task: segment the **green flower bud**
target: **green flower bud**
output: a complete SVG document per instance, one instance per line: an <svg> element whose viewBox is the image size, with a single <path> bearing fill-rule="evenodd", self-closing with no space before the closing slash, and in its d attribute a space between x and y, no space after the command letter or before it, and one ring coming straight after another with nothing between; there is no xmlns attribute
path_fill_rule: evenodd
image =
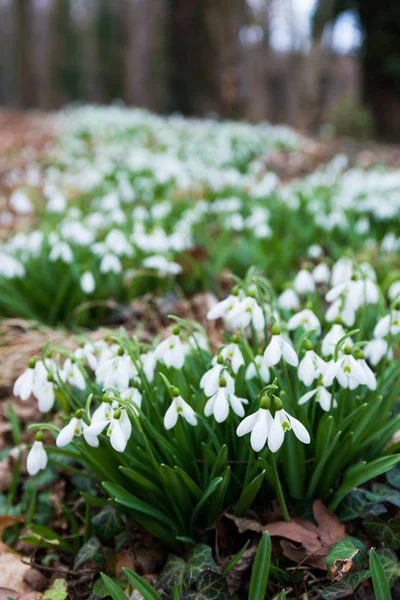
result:
<svg viewBox="0 0 400 600"><path fill-rule="evenodd" d="M107 393L104 393L102 396L102 402L106 403L110 403L111 401Z"/></svg>
<svg viewBox="0 0 400 600"><path fill-rule="evenodd" d="M352 350L350 346L347 345L344 349L344 353L347 355L351 355L352 354Z"/></svg>
<svg viewBox="0 0 400 600"><path fill-rule="evenodd" d="M231 294L234 296L238 296L239 294L239 289L240 289L238 285L235 285L232 289Z"/></svg>
<svg viewBox="0 0 400 600"><path fill-rule="evenodd" d="M239 338L237 334L234 334L232 337L232 343L238 344L237 343L239 342Z"/></svg>
<svg viewBox="0 0 400 600"><path fill-rule="evenodd" d="M260 408L264 409L265 410L269 410L271 406L271 399L268 397L270 396L264 395L260 400Z"/></svg>
<svg viewBox="0 0 400 600"><path fill-rule="evenodd" d="M343 324L343 322L341 317L339 316L341 315L337 315L334 320L334 324L344 325Z"/></svg>
<svg viewBox="0 0 400 600"><path fill-rule="evenodd" d="M180 397L180 392L178 388L176 387L171 387L171 393L174 398L178 397L179 395Z"/></svg>
<svg viewBox="0 0 400 600"><path fill-rule="evenodd" d="M38 431L40 432L37 432L35 437L36 441L41 442L43 442L44 436L42 431Z"/></svg>
<svg viewBox="0 0 400 600"><path fill-rule="evenodd" d="M313 344L310 342L312 341L306 340L305 345L305 349L306 351L310 351L313 350Z"/></svg>
<svg viewBox="0 0 400 600"><path fill-rule="evenodd" d="M175 335L179 335L180 333L180 327L177 325L175 325L172 329L172 334Z"/></svg>
<svg viewBox="0 0 400 600"><path fill-rule="evenodd" d="M123 356L125 351L124 350L122 347L119 347L118 350L117 354L119 355L117 356Z"/></svg>
<svg viewBox="0 0 400 600"><path fill-rule="evenodd" d="M114 419L120 419L122 413L121 408L119 408L115 410L113 416Z"/></svg>
<svg viewBox="0 0 400 600"><path fill-rule="evenodd" d="M28 367L31 369L34 369L36 365L36 360L35 358L31 358L28 363Z"/></svg>
<svg viewBox="0 0 400 600"><path fill-rule="evenodd" d="M355 358L359 360L363 360L365 357L364 353L361 349L357 349L354 354Z"/></svg>
<svg viewBox="0 0 400 600"><path fill-rule="evenodd" d="M81 419L84 413L84 410L80 409L78 409L75 413L75 418L80 419Z"/></svg>
<svg viewBox="0 0 400 600"><path fill-rule="evenodd" d="M49 373L47 375L47 381L49 382L53 382L55 381L54 378L53 374Z"/></svg>
<svg viewBox="0 0 400 600"><path fill-rule="evenodd" d="M272 335L280 335L281 331L280 326L276 324L274 324L272 328Z"/></svg>
<svg viewBox="0 0 400 600"><path fill-rule="evenodd" d="M275 410L278 411L282 409L283 407L283 403L281 399L276 396L273 396L273 405Z"/></svg>
<svg viewBox="0 0 400 600"><path fill-rule="evenodd" d="M223 365L222 364L224 363L224 360L221 354L219 354L217 358L217 364Z"/></svg>
<svg viewBox="0 0 400 600"><path fill-rule="evenodd" d="M227 386L227 382L225 378L224 377L220 377L219 382L219 387L222 387L223 388Z"/></svg>

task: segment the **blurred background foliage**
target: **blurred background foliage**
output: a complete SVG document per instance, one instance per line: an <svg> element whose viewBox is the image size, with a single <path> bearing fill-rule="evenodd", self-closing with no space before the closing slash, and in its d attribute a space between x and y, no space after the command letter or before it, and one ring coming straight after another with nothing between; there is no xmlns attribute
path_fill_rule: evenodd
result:
<svg viewBox="0 0 400 600"><path fill-rule="evenodd" d="M355 126L349 114L335 130L342 135L356 135L363 138L376 134L387 140L400 140L400 2L395 0L199 0L28 0L0 0L0 105L24 108L54 109L73 101L108 103L118 101L164 113L176 112L198 116L212 115L255 122L268 120L274 123L283 122L315 133L334 116L343 113L350 97L358 107ZM365 122L359 135L360 121Z"/></svg>

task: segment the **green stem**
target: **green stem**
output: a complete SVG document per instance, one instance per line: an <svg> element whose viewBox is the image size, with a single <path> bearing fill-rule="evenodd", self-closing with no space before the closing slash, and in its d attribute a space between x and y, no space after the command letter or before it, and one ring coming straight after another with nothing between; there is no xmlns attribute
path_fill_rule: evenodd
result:
<svg viewBox="0 0 400 600"><path fill-rule="evenodd" d="M290 522L291 520L288 509L286 503L282 486L280 481L275 458L275 454L271 453L272 460L272 464L275 480L276 490L278 498L279 503L282 510L283 516L286 521Z"/></svg>

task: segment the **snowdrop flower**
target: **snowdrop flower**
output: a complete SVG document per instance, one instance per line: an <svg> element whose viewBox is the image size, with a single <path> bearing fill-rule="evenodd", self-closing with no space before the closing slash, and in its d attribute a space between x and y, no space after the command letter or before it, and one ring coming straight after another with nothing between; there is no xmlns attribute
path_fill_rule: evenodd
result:
<svg viewBox="0 0 400 600"><path fill-rule="evenodd" d="M336 408L337 404L336 400L332 399L332 394L323 386L321 379L320 382L315 389L308 392L301 396L298 402L299 405L302 405L308 402L311 398L315 398L315 401L319 403L322 409L327 412L332 408Z"/></svg>
<svg viewBox="0 0 400 600"><path fill-rule="evenodd" d="M127 400L132 404L132 408L136 415L140 414L136 410L141 408L142 400L142 394L139 388L139 383L137 380L133 380L131 386L125 390L120 394L121 399Z"/></svg>
<svg viewBox="0 0 400 600"><path fill-rule="evenodd" d="M396 335L400 333L400 305L398 309L396 304L396 309L392 313L381 318L378 322L374 329L373 334L375 338L383 338L390 334L392 335Z"/></svg>
<svg viewBox="0 0 400 600"><path fill-rule="evenodd" d="M121 273L122 269L122 265L118 257L112 254L105 254L102 259L100 265L100 271L102 274L113 273L117 274Z"/></svg>
<svg viewBox="0 0 400 600"><path fill-rule="evenodd" d="M93 274L89 271L85 271L82 275L80 279L80 285L83 292L88 295L93 293L95 289L95 280Z"/></svg>
<svg viewBox="0 0 400 600"><path fill-rule="evenodd" d="M283 310L299 310L300 304L299 297L293 289L287 289L283 292L282 292L278 298L278 306Z"/></svg>
<svg viewBox="0 0 400 600"><path fill-rule="evenodd" d="M158 361L162 361L168 367L172 367L176 369L181 369L184 365L186 350L184 345L179 337L180 329L178 326L174 326L172 330L172 334L158 345L155 349L153 354L155 359Z"/></svg>
<svg viewBox="0 0 400 600"><path fill-rule="evenodd" d="M311 343L307 339L305 346L306 351L304 356L299 365L298 370L298 377L307 387L311 385L313 381L319 377L323 372L326 366L325 362L316 354Z"/></svg>
<svg viewBox="0 0 400 600"><path fill-rule="evenodd" d="M301 269L297 274L294 280L293 285L295 290L298 294L302 295L315 292L316 289L315 282L311 273L306 269Z"/></svg>
<svg viewBox="0 0 400 600"><path fill-rule="evenodd" d="M144 259L143 263L142 263L144 267L158 271L160 277L164 278L171 275L172 276L179 274L182 270L182 266L177 263L172 261L168 261L164 256L158 255L154 255Z"/></svg>
<svg viewBox="0 0 400 600"><path fill-rule="evenodd" d="M80 369L77 361L73 358L67 358L62 369L60 375L63 382L69 383L73 386L79 389L83 390L86 388L86 384L85 379Z"/></svg>
<svg viewBox="0 0 400 600"><path fill-rule="evenodd" d="M282 357L283 357L288 364L297 367L299 361L296 353L292 346L282 337L279 326L274 325L272 329L272 336L270 342L264 352L264 358L268 367L277 365Z"/></svg>
<svg viewBox="0 0 400 600"><path fill-rule="evenodd" d="M219 388L219 381L221 377L224 377L227 386L230 391L234 392L234 380L227 370L225 365L223 363L223 357L219 354L216 364L212 368L205 372L200 381L200 387L204 392L207 397L211 397L216 393Z"/></svg>
<svg viewBox="0 0 400 600"><path fill-rule="evenodd" d="M389 359L393 359L393 351L389 347L387 340L381 338L377 338L368 342L366 346L364 346L364 352L365 356L370 362L374 367L378 364L387 353Z"/></svg>
<svg viewBox="0 0 400 600"><path fill-rule="evenodd" d="M28 368L18 377L14 384L13 391L14 396L17 396L21 398L21 400L27 400L32 395L33 391L34 380L36 361L31 358L28 364Z"/></svg>
<svg viewBox="0 0 400 600"><path fill-rule="evenodd" d="M353 272L353 264L351 260L346 258L338 260L334 265L332 269L331 281L331 285L334 287L338 285L351 279Z"/></svg>
<svg viewBox="0 0 400 600"><path fill-rule="evenodd" d="M352 390L361 385L367 385L367 377L362 367L352 355L350 346L346 346L344 353L338 360L328 365L323 376L323 383L326 387L330 386L335 378L343 388L348 388Z"/></svg>
<svg viewBox="0 0 400 600"><path fill-rule="evenodd" d="M331 276L330 270L327 264L325 263L320 263L313 269L312 274L314 281L318 284L328 283L330 279L330 274Z"/></svg>
<svg viewBox="0 0 400 600"><path fill-rule="evenodd" d="M262 309L257 302L254 297L249 296L239 301L230 312L229 317L229 322L232 327L237 328L244 328L251 324L252 324L256 331L262 331L265 325L265 318Z"/></svg>
<svg viewBox="0 0 400 600"><path fill-rule="evenodd" d="M29 475L32 476L36 475L40 470L44 470L47 465L47 456L43 446L43 435L40 431L36 434L36 438L28 454L27 459L26 467Z"/></svg>
<svg viewBox="0 0 400 600"><path fill-rule="evenodd" d="M92 370L95 370L98 364L98 358L100 354L100 344L106 345L104 341L99 341L94 344L90 342L84 343L82 342L78 348L74 351L73 355L78 361L83 359L87 362Z"/></svg>
<svg viewBox="0 0 400 600"><path fill-rule="evenodd" d="M400 301L400 280L392 283L388 291L388 296L391 301L398 297Z"/></svg>
<svg viewBox="0 0 400 600"><path fill-rule="evenodd" d="M101 422L107 422L111 421L114 411L112 407L111 402L107 394L103 394L102 401L100 405L94 412L91 418L91 426L96 423Z"/></svg>
<svg viewBox="0 0 400 600"><path fill-rule="evenodd" d="M70 246L65 242L57 242L53 247L50 252L49 256L49 260L53 262L60 260L66 264L71 264L73 260L73 254Z"/></svg>
<svg viewBox="0 0 400 600"><path fill-rule="evenodd" d="M245 375L245 380L250 380L255 378L259 376L264 383L269 383L270 379L270 371L267 365L263 356L261 355L257 355L254 360L254 361L249 364L246 370Z"/></svg>
<svg viewBox="0 0 400 600"><path fill-rule="evenodd" d="M301 422L290 415L283 409L276 410L272 425L269 432L268 445L269 449L274 453L278 451L283 443L285 434L287 430L292 430L299 441L305 444L310 444L310 437L308 431Z"/></svg>
<svg viewBox="0 0 400 600"><path fill-rule="evenodd" d="M107 435L110 439L111 445L115 451L120 452L124 452L126 448L128 440L130 436L126 435L129 433L129 428L127 428L127 421L129 421L129 427L130 425L130 421L126 411L119 408L114 413L107 430Z"/></svg>
<svg viewBox="0 0 400 600"><path fill-rule="evenodd" d="M255 452L260 452L264 447L267 441L269 433L272 427L273 422L273 418L269 410L260 407L256 412L244 418L242 422L239 425L236 432L239 438L251 432L250 441L251 446Z"/></svg>
<svg viewBox="0 0 400 600"><path fill-rule="evenodd" d="M324 356L329 356L334 354L336 346L340 339L344 337L346 333L339 319L333 325L322 341L321 351ZM354 345L351 338L346 338L346 343L350 346Z"/></svg>
<svg viewBox="0 0 400 600"><path fill-rule="evenodd" d="M234 308L239 302L239 296L235 294L231 294L224 300L216 304L208 311L207 316L207 320L215 320L220 318L224 318L229 324L229 318Z"/></svg>
<svg viewBox="0 0 400 600"><path fill-rule="evenodd" d="M129 355L124 353L124 349L120 347L116 355L102 362L96 369L96 380L103 385L104 389L115 388L122 392L129 387L129 382L137 373L136 369Z"/></svg>
<svg viewBox="0 0 400 600"><path fill-rule="evenodd" d="M222 358L230 364L234 373L237 374L241 366L245 364L244 358L241 350L238 344L238 336L234 335L231 343L223 347L220 351Z"/></svg>
<svg viewBox="0 0 400 600"><path fill-rule="evenodd" d="M59 433L56 439L56 445L61 448L67 445L72 441L74 437L79 437L83 435L86 442L92 447L98 447L99 445L98 437L91 432L88 425L83 422L82 418L83 414L83 410L78 410L70 421Z"/></svg>
<svg viewBox="0 0 400 600"><path fill-rule="evenodd" d="M148 382L152 382L154 378L155 370L157 361L155 357L153 352L147 351L149 352L144 352L140 355L140 359L144 373Z"/></svg>
<svg viewBox="0 0 400 600"><path fill-rule="evenodd" d="M183 417L190 425L195 426L197 425L197 418L194 411L190 405L181 397L177 388L173 388L172 391L173 398L171 404L166 413L164 419L164 425L167 430L172 429L176 425L179 416Z"/></svg>
<svg viewBox="0 0 400 600"><path fill-rule="evenodd" d="M311 309L304 309L290 318L287 324L288 330L294 330L301 327L306 331L310 331L315 330L319 333L321 329L320 321Z"/></svg>
<svg viewBox="0 0 400 600"><path fill-rule="evenodd" d="M54 388L52 383L49 379L49 374L43 362L31 358L27 369L18 377L14 385L13 392L15 396L19 396L22 400L26 400L33 394L38 401L38 407L41 412L48 412L53 407L55 399ZM53 368L48 358L47 363L48 368Z"/></svg>
<svg viewBox="0 0 400 600"><path fill-rule="evenodd" d="M348 296L344 296L343 298L339 298L333 302L326 312L325 317L328 322L331 322L337 320L344 323L349 327L355 324L355 310Z"/></svg>
<svg viewBox="0 0 400 600"><path fill-rule="evenodd" d="M310 258L316 259L321 257L323 252L321 246L317 245L311 245L308 249L307 253Z"/></svg>
<svg viewBox="0 0 400 600"><path fill-rule="evenodd" d="M220 423L226 420L228 416L230 406L233 410L238 416L243 417L245 413L243 406L243 404L249 404L247 399L237 397L233 392L231 387L225 377L220 377L218 384L218 389L214 395L208 400L205 406L204 413L207 416L214 415L215 420Z"/></svg>
<svg viewBox="0 0 400 600"><path fill-rule="evenodd" d="M365 355L363 351L357 350L355 357L359 365L360 365L364 372L367 387L372 391L376 390L377 386L377 381L375 375L365 360Z"/></svg>
<svg viewBox="0 0 400 600"><path fill-rule="evenodd" d="M9 202L11 207L16 213L21 214L31 214L34 210L34 206L27 193L22 190L17 190L12 193Z"/></svg>

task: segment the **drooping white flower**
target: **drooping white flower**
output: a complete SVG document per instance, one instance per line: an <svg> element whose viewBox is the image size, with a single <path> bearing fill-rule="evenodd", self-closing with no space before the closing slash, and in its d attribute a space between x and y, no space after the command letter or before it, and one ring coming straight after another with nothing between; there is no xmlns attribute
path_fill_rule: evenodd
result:
<svg viewBox="0 0 400 600"><path fill-rule="evenodd" d="M277 452L281 446L284 440L284 436L287 430L293 430L295 435L302 443L309 444L310 442L310 437L308 431L301 422L290 415L283 409L279 410L276 410L269 433L268 440L268 446L271 452Z"/></svg>
<svg viewBox="0 0 400 600"><path fill-rule="evenodd" d="M315 282L318 284L328 283L330 279L330 274L331 276L330 270L327 264L325 263L320 263L313 269L312 274Z"/></svg>
<svg viewBox="0 0 400 600"><path fill-rule="evenodd" d="M378 364L387 353L389 359L393 359L393 353L392 348L388 349L388 341L382 338L377 338L369 341L365 347L364 345L364 352L365 356L370 362L374 367Z"/></svg>
<svg viewBox="0 0 400 600"><path fill-rule="evenodd" d="M374 373L367 363L365 359L365 353L360 350L358 350L355 357L358 363L361 367L364 373L367 387L372 391L376 390L377 386L377 382L376 377Z"/></svg>
<svg viewBox="0 0 400 600"><path fill-rule="evenodd" d="M393 282L390 286L388 292L388 296L391 301L393 301L397 298L399 302L400 300L400 280Z"/></svg>
<svg viewBox="0 0 400 600"><path fill-rule="evenodd" d="M93 447L98 447L99 445L98 437L91 432L88 425L82 421L82 411L77 411L76 415L69 422L59 433L56 439L56 445L59 447L63 447L67 445L72 441L74 437L79 437L82 435L88 444Z"/></svg>
<svg viewBox="0 0 400 600"><path fill-rule="evenodd" d="M60 376L63 381L70 384L75 387L82 390L86 389L86 384L85 379L77 361L75 359L67 358L64 363L64 365L60 373Z"/></svg>
<svg viewBox="0 0 400 600"><path fill-rule="evenodd" d="M306 269L301 269L297 274L294 280L293 285L295 290L298 294L302 295L315 292L316 288L314 279L311 273Z"/></svg>
<svg viewBox="0 0 400 600"><path fill-rule="evenodd" d="M334 354L336 346L340 339L344 337L346 333L342 325L338 322L333 324L333 325L322 341L321 349L323 356L329 356ZM351 338L347 338L346 341L347 345L352 346L353 344Z"/></svg>
<svg viewBox="0 0 400 600"><path fill-rule="evenodd" d="M345 282L351 279L353 272L353 264L351 260L346 258L342 258L337 261L334 265L332 269L331 284L334 287L341 283Z"/></svg>
<svg viewBox="0 0 400 600"><path fill-rule="evenodd" d="M132 404L132 408L137 415L138 413L137 408L141 409L142 399L142 394L136 382L134 380L134 385L126 389L125 391L121 392L121 398L128 401Z"/></svg>
<svg viewBox="0 0 400 600"><path fill-rule="evenodd" d="M234 380L227 370L221 355L221 359L218 356L216 364L212 368L205 372L200 381L200 387L204 392L207 397L210 397L216 393L219 387L219 380L222 376L225 378L227 387L233 392L234 390ZM222 362L217 362L220 360Z"/></svg>
<svg viewBox="0 0 400 600"><path fill-rule="evenodd" d="M160 255L154 255L144 259L143 263L142 263L144 267L158 271L159 275L164 278L168 276L174 276L178 274L182 271L181 265L177 263L172 261L168 261L164 256Z"/></svg>
<svg viewBox="0 0 400 600"><path fill-rule="evenodd" d="M126 411L116 410L108 426L107 432L107 436L110 438L110 442L114 450L118 452L124 452L126 448L129 437L126 435L128 432L124 426L124 420L123 413L125 413L125 419L127 416ZM130 422L128 416L128 420L130 424Z"/></svg>
<svg viewBox="0 0 400 600"><path fill-rule="evenodd" d="M277 302L279 307L283 310L298 310L300 306L300 301L298 296L293 289L289 288L282 292L278 298Z"/></svg>
<svg viewBox="0 0 400 600"><path fill-rule="evenodd" d="M30 361L30 365L17 379L14 384L13 390L13 394L21 398L21 400L27 400L31 396L33 391L34 377L34 372L36 364L35 361Z"/></svg>
<svg viewBox="0 0 400 600"><path fill-rule="evenodd" d="M307 387L311 385L313 381L323 374L326 367L326 363L320 358L312 348L312 344L306 345L306 351L304 356L299 364L298 371L298 377Z"/></svg>
<svg viewBox="0 0 400 600"><path fill-rule="evenodd" d="M327 412L332 408L337 408L337 403L335 399L332 399L332 394L328 391L324 385L320 384L314 389L308 392L301 396L298 402L299 405L302 405L306 403L312 398L314 397L316 402L318 402L323 410Z"/></svg>
<svg viewBox="0 0 400 600"><path fill-rule="evenodd" d="M248 403L247 399L237 397L232 390L230 386L227 385L227 381L224 377L220 377L218 384L218 389L214 395L210 397L205 406L204 413L207 416L214 415L215 420L220 423L226 420L228 416L230 406L233 410L238 416L243 417L245 413L244 410L243 405Z"/></svg>
<svg viewBox="0 0 400 600"><path fill-rule="evenodd" d="M239 437L241 437L251 432L250 441L251 446L255 452L261 451L264 447L267 441L273 422L272 416L269 410L261 408L254 413L244 418L237 428L236 432Z"/></svg>
<svg viewBox="0 0 400 600"><path fill-rule="evenodd" d="M36 439L32 445L31 449L28 454L27 459L26 467L29 475L33 476L37 474L40 470L44 470L46 468L48 459L47 460L47 455L44 449L42 439L44 438L40 432L36 437Z"/></svg>
<svg viewBox="0 0 400 600"><path fill-rule="evenodd" d="M180 369L183 367L185 359L186 349L179 336L180 331L178 327L174 327L171 335L161 342L155 349L153 354L155 359L164 363L168 367L172 367L176 369Z"/></svg>
<svg viewBox="0 0 400 600"><path fill-rule="evenodd" d="M141 354L140 356L141 364L142 362L143 371L148 381L148 382L152 382L154 378L155 370L157 361L155 357L153 352L148 351Z"/></svg>
<svg viewBox="0 0 400 600"><path fill-rule="evenodd" d="M234 308L239 301L239 296L231 294L224 300L216 304L208 311L207 316L207 320L215 320L219 318L223 318L229 322L229 317Z"/></svg>
<svg viewBox="0 0 400 600"><path fill-rule="evenodd" d="M65 242L57 242L52 248L49 255L49 260L52 262L59 260L67 264L71 264L73 260L73 254L70 246Z"/></svg>
<svg viewBox="0 0 400 600"><path fill-rule="evenodd" d="M85 271L82 275L80 279L80 284L81 288L84 293L89 295L93 293L96 287L95 280L93 274L89 271Z"/></svg>
<svg viewBox="0 0 400 600"><path fill-rule="evenodd" d="M179 395L174 397L164 417L164 425L167 430L171 429L176 425L179 416L183 417L190 425L195 426L197 425L197 418L195 413L192 407Z"/></svg>
<svg viewBox="0 0 400 600"><path fill-rule="evenodd" d="M96 380L103 385L103 388L107 389L114 388L123 391L128 388L130 379L136 376L137 372L130 356L124 353L123 349L121 348L116 355L101 363L96 369Z"/></svg>
<svg viewBox="0 0 400 600"><path fill-rule="evenodd" d="M230 364L234 373L237 374L241 366L245 364L244 358L241 350L239 345L236 340L236 336L233 336L231 343L227 345L220 349L220 354L226 362Z"/></svg>
<svg viewBox="0 0 400 600"><path fill-rule="evenodd" d="M400 310L393 310L391 314L386 315L380 319L374 329L373 334L375 338L383 338L390 334L392 335L396 335L400 333Z"/></svg>
<svg viewBox="0 0 400 600"><path fill-rule="evenodd" d="M270 371L263 356L261 355L257 355L254 360L254 361L249 364L246 370L245 375L245 380L250 380L255 378L259 376L264 383L269 383L270 379Z"/></svg>
<svg viewBox="0 0 400 600"><path fill-rule="evenodd" d="M288 364L297 367L299 362L297 355L294 349L283 337L280 332L280 328L275 324L272 329L272 337L264 353L264 358L268 367L273 366L279 363L282 357L283 357Z"/></svg>
<svg viewBox="0 0 400 600"><path fill-rule="evenodd" d="M234 328L244 328L251 324L252 324L256 331L263 331L265 324L265 318L261 307L253 297L246 297L237 303L229 313L229 323Z"/></svg>
<svg viewBox="0 0 400 600"><path fill-rule="evenodd" d="M41 412L48 412L54 406L55 396L53 384L48 378L48 368L52 372L54 365L50 359L46 359L47 369L42 361L35 361L33 358L29 363L29 367L18 377L14 385L13 392L15 396L19 396L22 400L26 400L33 394L38 401L38 407Z"/></svg>
<svg viewBox="0 0 400 600"><path fill-rule="evenodd" d="M324 386L329 387L335 378L343 388L348 388L352 390L361 385L367 385L367 378L363 369L351 353L351 349L350 346L346 346L344 353L337 361L333 361L326 368L323 379Z"/></svg>
<svg viewBox="0 0 400 600"><path fill-rule="evenodd" d="M288 330L294 330L301 327L306 331L316 330L318 334L321 329L320 321L313 311L309 309L304 309L290 318L287 324Z"/></svg>
<svg viewBox="0 0 400 600"><path fill-rule="evenodd" d="M116 255L108 253L104 255L100 263L100 271L102 274L113 273L117 274L121 273L122 269L122 265L120 259Z"/></svg>
<svg viewBox="0 0 400 600"><path fill-rule="evenodd" d="M12 194L9 201L10 205L15 212L19 214L31 214L34 210L34 206L28 195L25 191L21 189L16 189Z"/></svg>

